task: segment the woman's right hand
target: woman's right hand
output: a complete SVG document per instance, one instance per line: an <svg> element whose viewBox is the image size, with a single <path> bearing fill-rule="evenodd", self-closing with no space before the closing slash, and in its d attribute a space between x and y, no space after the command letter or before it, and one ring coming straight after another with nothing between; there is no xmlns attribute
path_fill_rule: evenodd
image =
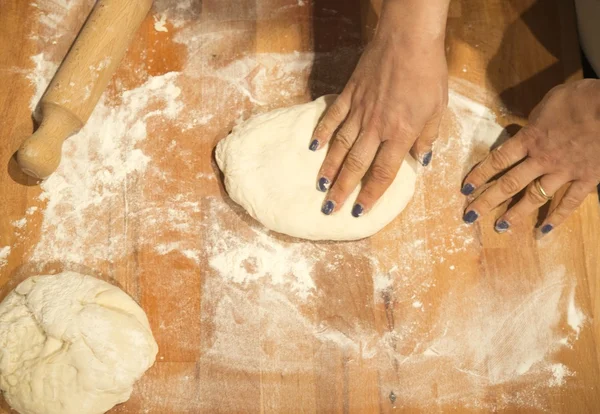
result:
<svg viewBox="0 0 600 414"><path fill-rule="evenodd" d="M317 126L309 148L314 151L322 150L331 139L329 150L317 178L317 189L328 193L322 212L328 215L338 211L364 177L366 178L352 210L352 216L359 217L368 212L392 183L408 151L425 166L430 163L432 145L438 134L440 120L447 103L447 69L444 45L448 0L386 0L383 5L381 17L375 37L365 50L348 84Z"/></svg>

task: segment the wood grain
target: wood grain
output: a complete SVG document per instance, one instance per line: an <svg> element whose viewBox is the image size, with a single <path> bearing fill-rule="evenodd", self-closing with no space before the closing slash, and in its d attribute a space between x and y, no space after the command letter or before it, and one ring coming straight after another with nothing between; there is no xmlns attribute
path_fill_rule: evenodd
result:
<svg viewBox="0 0 600 414"><path fill-rule="evenodd" d="M179 118L192 119L194 110L215 115L207 124L183 128L180 120L154 119L148 122L148 138L139 145L155 169L169 175L169 181L149 173L133 177L122 197L96 207L81 225L100 229L94 242L100 251L110 251L112 235L122 235L121 256L89 256L90 246L83 244L83 263L64 263L49 256L44 263L30 263L40 239L43 214L25 215L29 206L44 206L37 183L18 173L12 157L24 138L34 131L29 105L33 90L26 76L34 70L31 57L43 51L45 42L30 35L42 30L36 8L26 1L0 0L0 143L0 247L12 246L7 264L0 268L0 285L45 270L84 266L120 285L145 308L160 348L156 364L137 384L130 401L112 410L119 413L273 412L469 412L506 411L597 412L600 406L598 302L600 214L597 195L593 195L563 226L543 241L535 240L532 230L536 216L501 236L493 232L493 216L470 228L461 224L462 198L457 197L461 175L487 152L486 146L475 146L464 160L458 153L455 115L448 111L431 170L421 172L419 189L406 211L383 232L370 239L354 243L303 243L270 232L267 239L302 256L314 255L314 294L305 301L268 277L241 286L225 281L210 263L215 236L234 247L257 244L259 226L226 197L211 157L215 144L227 134L238 118L341 90L353 69L377 9L361 1L214 0L194 1L189 9L176 11L185 24L178 29L167 22L168 32L156 32L152 15L147 18L105 95L108 104L119 107L123 91L138 88L150 77L181 71L177 80L185 106ZM529 111L553 85L581 77L573 5L559 0L473 2L457 0L451 4L446 48L453 89L493 108L501 125L522 124ZM546 359L566 366L573 374L560 386L548 386L549 374L528 374L501 381L503 361L488 360L476 374L463 372L472 362L468 353L461 364L449 358L428 359L422 354L445 335L463 345L461 335L476 337L487 330L492 315L509 315L498 333L480 345L498 350L493 355L507 360L522 350L509 347L518 338L502 336L504 332L532 334L537 304L548 306L544 298L557 294L557 320L549 330L540 325L539 332L571 335L565 308L571 288L587 320L577 340L553 351ZM92 0L82 0L73 5L60 29L66 32L50 52L63 57L92 7ZM297 52L315 52L313 65L292 81L280 75L283 58ZM250 84L265 72L264 88L251 89L251 96L265 99L263 106L252 101L227 79L215 75L215 68L226 69ZM206 42L195 56L174 39L183 30L196 30L199 36L222 35L221 41ZM169 209L186 214L193 230L183 233L151 219ZM155 245L178 242L199 253L198 261L188 260L176 251L158 255ZM381 270L392 278L392 286L380 292L373 288ZM199 203L196 211L175 202L177 195L186 195ZM236 64L244 59L263 59L255 71ZM173 2L157 1L154 16L174 8ZM27 227L18 230L12 223L27 216ZM189 62L208 62L196 74ZM177 154L166 151L172 140L177 140ZM413 305L417 298L424 310Z"/></svg>
<svg viewBox="0 0 600 414"><path fill-rule="evenodd" d="M79 131L85 124L114 74L125 54L133 37L152 6L152 1L108 1L97 2L89 17L52 80L38 106L40 125L35 134L23 142L16 156L17 163L25 173L37 179L46 179L59 165L64 140Z"/></svg>

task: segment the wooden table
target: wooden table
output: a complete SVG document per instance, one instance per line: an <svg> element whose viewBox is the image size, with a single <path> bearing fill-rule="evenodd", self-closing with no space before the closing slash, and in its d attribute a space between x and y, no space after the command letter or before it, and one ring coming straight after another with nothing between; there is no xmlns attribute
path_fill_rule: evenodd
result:
<svg viewBox="0 0 600 414"><path fill-rule="evenodd" d="M496 137L478 137L497 122L503 126L519 122L553 85L581 77L573 4L556 0L452 1L446 46L453 92L431 168L420 173L419 188L407 209L383 232L367 240L350 243L308 243L265 231L227 198L211 155L217 141L225 136L237 120L268 109L306 101L324 93L340 91L359 56L361 43L376 19L376 6L343 0L157 1L93 118L92 125L68 142L61 170L43 189L19 173L10 157L33 128L30 107L37 79L44 83L67 50L94 1L0 0L0 190L0 247L10 254L0 258L0 285L13 284L30 274L72 268L103 277L124 288L147 312L160 349L156 363L138 383L129 402L113 409L115 413L273 412L505 411L598 412L600 408L598 351L597 295L600 214L595 194L562 227L540 242L532 234L535 217L501 236L492 231L493 216L469 228L459 218L466 201L458 193L461 176L486 153ZM466 143L465 137L485 139Z"/></svg>

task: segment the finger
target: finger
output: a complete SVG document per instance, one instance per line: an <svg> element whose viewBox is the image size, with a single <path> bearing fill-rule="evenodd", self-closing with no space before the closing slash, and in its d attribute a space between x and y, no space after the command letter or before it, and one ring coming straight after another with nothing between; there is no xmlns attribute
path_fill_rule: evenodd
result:
<svg viewBox="0 0 600 414"><path fill-rule="evenodd" d="M464 220L469 224L473 223L477 218L486 214L499 205L519 192L534 180L543 174L543 169L538 163L528 158L527 160L511 169L503 175L472 202L465 210Z"/></svg>
<svg viewBox="0 0 600 414"><path fill-rule="evenodd" d="M433 144L437 139L439 135L439 129L441 121L441 114L440 114L429 121L425 126L411 149L411 155L423 165L421 166L428 166L432 159L432 150Z"/></svg>
<svg viewBox="0 0 600 414"><path fill-rule="evenodd" d="M351 107L351 88L347 86L341 94L336 99L332 105L326 110L325 114L316 127L309 145L309 149L312 151L316 151L324 146L331 138L340 125L344 122L350 111Z"/></svg>
<svg viewBox="0 0 600 414"><path fill-rule="evenodd" d="M501 233L509 229L511 225L519 222L548 202L549 200L541 194L536 187L535 182L531 182L528 186L523 197L496 222L495 229ZM539 177L539 182L545 193L549 196L553 196L564 184L568 182L568 178L558 174L550 174Z"/></svg>
<svg viewBox="0 0 600 414"><path fill-rule="evenodd" d="M323 192L327 192L331 184L336 178L345 159L358 137L361 125L359 117L351 114L332 140L328 151L317 177L317 189Z"/></svg>
<svg viewBox="0 0 600 414"><path fill-rule="evenodd" d="M376 133L361 134L348 154L322 208L323 213L329 215L339 210L367 172L374 159L381 142Z"/></svg>
<svg viewBox="0 0 600 414"><path fill-rule="evenodd" d="M464 195L469 195L477 188L486 183L496 175L504 171L526 157L527 153L527 149L520 138L520 133L511 138L505 143L493 151L477 166L466 176L461 192Z"/></svg>
<svg viewBox="0 0 600 414"><path fill-rule="evenodd" d="M408 150L408 146L397 140L388 140L383 142L380 146L368 173L364 184L358 195L352 210L353 216L359 217L370 211L379 199L394 181Z"/></svg>
<svg viewBox="0 0 600 414"><path fill-rule="evenodd" d="M557 206L544 221L540 227L540 234L545 235L561 224L582 204L588 194L589 194L596 189L596 183L588 183L581 181L576 181L571 184L563 197Z"/></svg>

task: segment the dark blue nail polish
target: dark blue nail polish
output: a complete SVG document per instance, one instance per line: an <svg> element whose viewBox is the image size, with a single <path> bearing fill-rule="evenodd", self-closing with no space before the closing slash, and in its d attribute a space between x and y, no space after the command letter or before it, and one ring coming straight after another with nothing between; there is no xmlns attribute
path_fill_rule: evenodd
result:
<svg viewBox="0 0 600 414"><path fill-rule="evenodd" d="M422 162L422 166L426 167L427 166L431 163L432 157L432 151L431 151L427 153L426 153L422 159L421 164Z"/></svg>
<svg viewBox="0 0 600 414"><path fill-rule="evenodd" d="M470 210L464 215L463 220L465 223L470 224L474 223L478 218L478 213L472 210Z"/></svg>
<svg viewBox="0 0 600 414"><path fill-rule="evenodd" d="M309 148L311 151L315 151L317 150L319 145L319 141L316 139L312 141L309 147Z"/></svg>
<svg viewBox="0 0 600 414"><path fill-rule="evenodd" d="M461 190L461 193L466 196L471 194L475 189L474 186L468 183L464 185Z"/></svg>
<svg viewBox="0 0 600 414"><path fill-rule="evenodd" d="M318 190L322 192L327 192L329 188L330 184L330 181L326 178L325 177L321 177L318 181Z"/></svg>
<svg viewBox="0 0 600 414"><path fill-rule="evenodd" d="M363 206L359 204L355 204L353 207L351 214L355 217L357 218L363 215L364 210Z"/></svg>
<svg viewBox="0 0 600 414"><path fill-rule="evenodd" d="M333 202L330 200L328 200L323 206L321 210L322 213L326 215L330 215L333 211L335 206Z"/></svg>
<svg viewBox="0 0 600 414"><path fill-rule="evenodd" d="M550 224L545 224L541 229L541 233L543 234L547 234L552 231L554 227Z"/></svg>
<svg viewBox="0 0 600 414"><path fill-rule="evenodd" d="M504 220L500 220L502 221L498 221L495 226L495 230L499 233L502 233L508 230L510 226L508 222Z"/></svg>

